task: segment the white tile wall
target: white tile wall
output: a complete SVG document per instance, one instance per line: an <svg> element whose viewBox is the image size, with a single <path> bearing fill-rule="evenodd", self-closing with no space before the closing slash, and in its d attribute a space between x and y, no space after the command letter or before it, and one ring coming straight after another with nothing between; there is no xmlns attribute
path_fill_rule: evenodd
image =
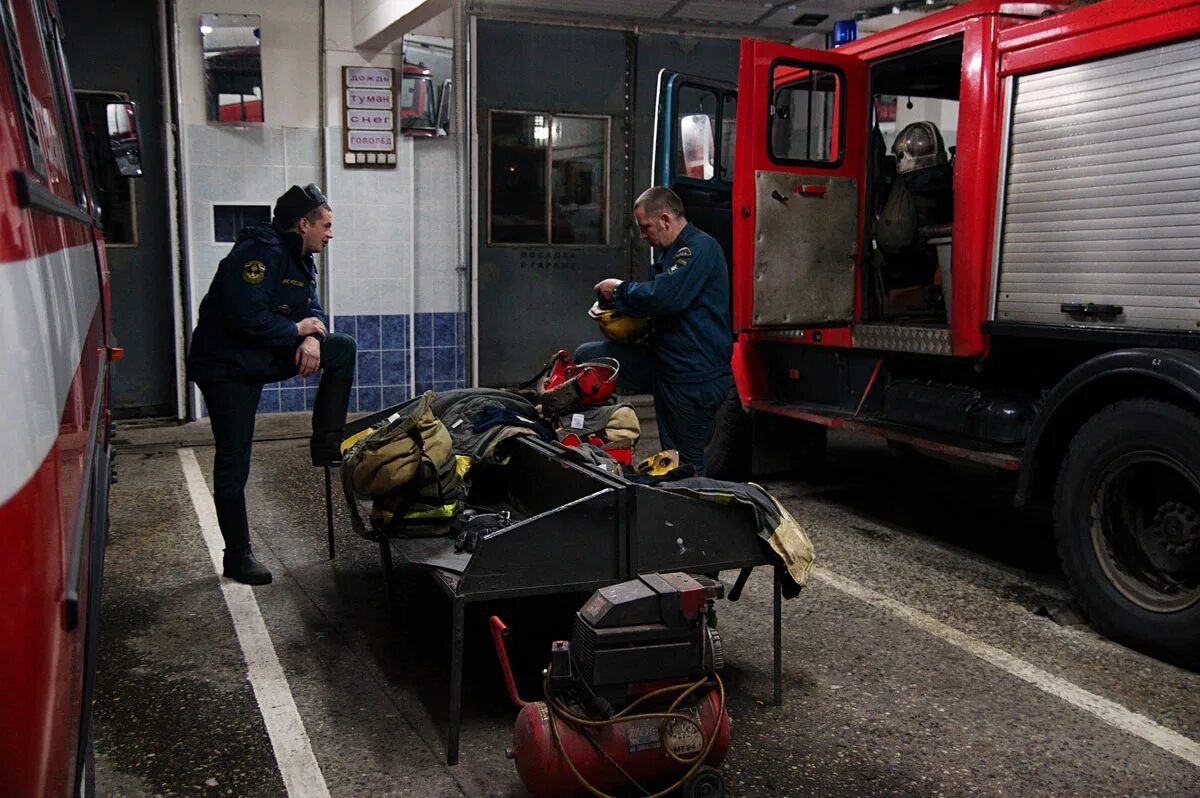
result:
<svg viewBox="0 0 1200 798"><path fill-rule="evenodd" d="M213 242L212 205L216 203L272 204L289 185L313 182L323 186L335 211L334 237L325 260L332 288L325 305L335 315L399 314L460 311L459 237L453 139L413 140L401 137L396 169L346 169L341 163L342 129L334 126L325 131L329 170L327 185L323 183L318 129L264 125L243 128L191 123L186 130L186 176L190 274L193 318L220 260L229 252L230 244Z"/></svg>
<svg viewBox="0 0 1200 798"><path fill-rule="evenodd" d="M294 183L321 182L318 130L305 128L277 128L267 125L245 127L193 124L187 126L187 159L185 164L189 239L189 261L192 278L193 315L197 309L220 260L228 253L231 244L213 242L212 205L217 204L259 204L273 207L276 198Z"/></svg>

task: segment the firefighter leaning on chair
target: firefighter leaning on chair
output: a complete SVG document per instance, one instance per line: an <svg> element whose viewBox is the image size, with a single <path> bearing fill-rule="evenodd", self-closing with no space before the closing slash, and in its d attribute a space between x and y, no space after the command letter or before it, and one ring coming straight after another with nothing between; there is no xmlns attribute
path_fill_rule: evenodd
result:
<svg viewBox="0 0 1200 798"><path fill-rule="evenodd" d="M348 335L327 333L327 317L317 297L315 253L321 252L332 237L332 210L320 189L313 184L292 187L276 200L272 222L244 229L220 266L200 307L187 361L188 377L201 388L210 418L216 449L213 473L214 503L225 546L223 569L226 577L248 584L269 584L272 573L254 558L251 548L244 490L249 471L256 410L264 384L321 372L313 413L310 453L315 466L337 461L353 379L356 345Z"/></svg>
<svg viewBox="0 0 1200 798"><path fill-rule="evenodd" d="M678 449L681 461L704 473L704 450L718 409L733 384L730 368L732 349L728 269L718 241L688 222L681 199L666 187L652 187L636 200L633 212L643 239L662 252L647 281L635 282L609 278L594 286L601 299L613 301L617 314L653 320L646 345L633 341L640 329L625 319L612 320L597 304L592 310L610 340L585 343L578 347L573 358L579 363L610 356L620 363L618 389L624 393L653 393L662 449ZM612 329L625 324L618 333Z"/></svg>

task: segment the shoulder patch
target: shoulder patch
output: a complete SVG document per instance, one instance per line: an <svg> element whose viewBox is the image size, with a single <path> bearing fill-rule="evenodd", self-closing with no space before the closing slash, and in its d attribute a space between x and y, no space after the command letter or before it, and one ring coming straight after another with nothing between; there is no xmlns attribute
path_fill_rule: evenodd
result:
<svg viewBox="0 0 1200 798"><path fill-rule="evenodd" d="M242 271L242 276L245 283L252 285L257 285L261 283L265 277L266 269L265 265L260 261L256 260L251 260L244 265Z"/></svg>
<svg viewBox="0 0 1200 798"><path fill-rule="evenodd" d="M685 246L676 251L674 258L677 261L683 258L686 258L692 255L692 252L689 246Z"/></svg>

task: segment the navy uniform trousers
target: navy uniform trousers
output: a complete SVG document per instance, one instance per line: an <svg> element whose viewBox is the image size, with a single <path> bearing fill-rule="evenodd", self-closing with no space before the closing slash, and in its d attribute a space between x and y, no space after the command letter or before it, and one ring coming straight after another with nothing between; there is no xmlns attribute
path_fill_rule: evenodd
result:
<svg viewBox="0 0 1200 798"><path fill-rule="evenodd" d="M264 382L208 381L198 383L206 404L215 443L213 479L214 504L227 549L237 551L250 546L244 491L248 478L257 409ZM329 431L340 431L345 415L344 389L337 386L348 384L353 378L356 348L354 339L347 335L334 333L327 336L321 343L321 378L314 402L313 419L313 437Z"/></svg>

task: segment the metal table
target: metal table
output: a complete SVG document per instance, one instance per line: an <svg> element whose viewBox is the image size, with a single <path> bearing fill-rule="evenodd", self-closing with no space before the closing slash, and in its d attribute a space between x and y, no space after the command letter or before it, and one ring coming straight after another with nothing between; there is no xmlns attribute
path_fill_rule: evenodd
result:
<svg viewBox="0 0 1200 798"><path fill-rule="evenodd" d="M594 466L574 461L559 447L528 436L507 443L508 463L489 472L489 486L480 489L512 507L523 519L480 539L473 553L455 552L453 538L383 537L378 543L392 617L397 618L397 565L412 566L430 575L453 603L453 622L447 750L447 764L457 764L462 706L462 664L466 604L529 596L588 592L650 572L682 572L713 574L720 570L741 569L729 598L736 601L752 567L775 564L773 617L774 703L781 706L781 567L758 534L752 512L740 504L722 505L627 481ZM479 483L473 483L472 498Z"/></svg>

